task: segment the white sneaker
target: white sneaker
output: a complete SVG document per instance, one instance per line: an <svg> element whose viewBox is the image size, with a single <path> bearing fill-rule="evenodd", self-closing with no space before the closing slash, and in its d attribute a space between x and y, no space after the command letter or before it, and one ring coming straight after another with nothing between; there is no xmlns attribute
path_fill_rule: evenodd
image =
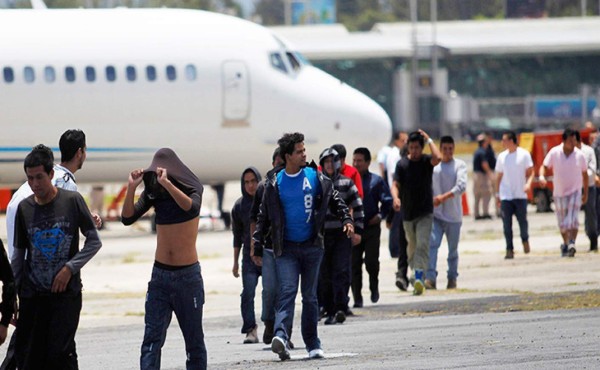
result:
<svg viewBox="0 0 600 370"><path fill-rule="evenodd" d="M290 358L289 348L285 342L284 340L279 337L275 336L272 340L271 345L272 352L273 352L279 355L279 357L282 361L289 360Z"/></svg>
<svg viewBox="0 0 600 370"><path fill-rule="evenodd" d="M324 358L324 353L322 349L320 348L316 348L318 349L314 349L309 352L309 358L312 359L320 359Z"/></svg>

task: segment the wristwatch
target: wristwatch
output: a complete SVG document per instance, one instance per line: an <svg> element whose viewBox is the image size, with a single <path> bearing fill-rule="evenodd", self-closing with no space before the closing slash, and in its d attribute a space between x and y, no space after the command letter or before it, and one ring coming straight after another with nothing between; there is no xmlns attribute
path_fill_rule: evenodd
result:
<svg viewBox="0 0 600 370"><path fill-rule="evenodd" d="M430 138L427 140L427 144L431 145L434 141L432 141L434 140Z"/></svg>

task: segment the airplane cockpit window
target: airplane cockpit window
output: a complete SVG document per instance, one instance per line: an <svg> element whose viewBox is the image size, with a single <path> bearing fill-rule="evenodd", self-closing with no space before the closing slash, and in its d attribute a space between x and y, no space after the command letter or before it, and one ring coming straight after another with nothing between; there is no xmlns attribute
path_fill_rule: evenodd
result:
<svg viewBox="0 0 600 370"><path fill-rule="evenodd" d="M65 77L68 82L74 82L76 77L74 68L70 66L69 66L65 68Z"/></svg>
<svg viewBox="0 0 600 370"><path fill-rule="evenodd" d="M116 71L114 67L112 66L107 66L105 70L106 74L106 79L111 82L115 81L116 79Z"/></svg>
<svg viewBox="0 0 600 370"><path fill-rule="evenodd" d="M154 66L150 65L146 67L146 75L148 80L151 81L155 81L156 79L156 69Z"/></svg>
<svg viewBox="0 0 600 370"><path fill-rule="evenodd" d="M53 67L50 66L46 66L44 69L44 75L45 81L49 83L53 83L55 81L56 77L55 71Z"/></svg>
<svg viewBox="0 0 600 370"><path fill-rule="evenodd" d="M33 83L35 79L35 73L33 68L29 66L25 66L27 67L24 67L24 79L26 83Z"/></svg>
<svg viewBox="0 0 600 370"><path fill-rule="evenodd" d="M127 80L130 81L135 81L136 79L136 71L135 67L130 65L126 67L126 72Z"/></svg>
<svg viewBox="0 0 600 370"><path fill-rule="evenodd" d="M167 78L169 81L174 81L176 78L176 71L174 66L170 65L169 64L166 68L166 72Z"/></svg>
<svg viewBox="0 0 600 370"><path fill-rule="evenodd" d="M185 68L185 75L187 80L190 81L194 81L196 78L196 69L194 65L190 64L187 64Z"/></svg>
<svg viewBox="0 0 600 370"><path fill-rule="evenodd" d="M86 79L88 82L94 82L96 79L96 75L95 68L91 66L87 66L85 69Z"/></svg>
<svg viewBox="0 0 600 370"><path fill-rule="evenodd" d="M296 51L292 53L298 61L303 65L311 65L310 61L299 52Z"/></svg>
<svg viewBox="0 0 600 370"><path fill-rule="evenodd" d="M294 71L298 71L302 68L301 64L296 58L294 54L290 52L286 52L286 53L288 60Z"/></svg>
<svg viewBox="0 0 600 370"><path fill-rule="evenodd" d="M277 52L274 52L270 54L270 61L272 66L277 69L285 73L288 73L287 68L285 64L281 55Z"/></svg>
<svg viewBox="0 0 600 370"><path fill-rule="evenodd" d="M14 80L14 73L12 68L10 67L6 67L3 69L3 73L4 81L8 83L12 83Z"/></svg>

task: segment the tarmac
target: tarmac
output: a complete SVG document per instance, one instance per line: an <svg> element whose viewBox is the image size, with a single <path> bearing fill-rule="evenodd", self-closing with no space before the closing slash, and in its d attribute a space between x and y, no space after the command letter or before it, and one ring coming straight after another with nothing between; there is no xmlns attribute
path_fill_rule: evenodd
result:
<svg viewBox="0 0 600 370"><path fill-rule="evenodd" d="M197 244L205 287L204 323L209 369L305 369L309 368L346 369L524 368L565 369L600 368L600 309L597 298L600 294L600 254L588 253L589 242L582 230L578 238L577 253L574 258L561 258L559 251L560 238L553 213L538 214L531 205L528 212L531 253L523 254L515 220L515 256L514 260L504 260L505 246L500 219L474 221L472 217L465 217L461 233L458 290L445 290L447 249L444 242L439 252L437 290L428 290L421 296L399 291L394 284L396 260L391 258L388 249L387 229L383 228L381 245L380 300L374 304L369 301L368 274L363 272L365 307L353 309L354 313L344 324L325 326L319 323L319 331L326 357L321 360L308 360L300 334L301 298L297 298L294 324L292 360L281 363L266 344L242 344L240 305L241 280L232 276L232 234L228 231L219 231L221 224L203 219L203 225L217 230L200 232ZM139 369L139 351L143 334L144 297L154 258L155 236L150 233L150 222L142 221L131 227L112 222L100 234L103 244L101 251L82 271L84 302L77 340L80 369ZM184 343L177 322L173 319L162 354L162 369L185 369ZM256 309L260 338L262 336L260 291L257 291ZM0 237L6 241L4 216L0 216ZM239 185L227 186L239 192ZM4 356L5 344L0 349L0 356ZM213 203L207 198L205 206ZM583 212L579 218L583 226Z"/></svg>

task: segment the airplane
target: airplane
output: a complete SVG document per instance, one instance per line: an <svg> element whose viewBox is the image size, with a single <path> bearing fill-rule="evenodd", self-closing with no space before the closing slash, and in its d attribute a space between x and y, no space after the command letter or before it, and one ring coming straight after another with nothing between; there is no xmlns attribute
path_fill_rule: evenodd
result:
<svg viewBox="0 0 600 370"><path fill-rule="evenodd" d="M43 143L52 147L59 162L58 139L66 129L81 128L87 136L87 160L77 176L78 182L95 183L125 182L131 169L148 167L155 151L162 147L171 147L205 184L218 185L230 180L238 180L244 168L252 164L263 172L268 170L277 140L284 132L304 132L308 157L317 159L321 150L335 143L344 143L349 151L361 145L375 152L389 141L391 134L391 120L379 105L362 93L311 65L287 42L264 27L235 17L203 11L182 9L116 9L8 9L0 11L0 42L0 185L17 185L25 181L22 160L35 144Z"/></svg>

